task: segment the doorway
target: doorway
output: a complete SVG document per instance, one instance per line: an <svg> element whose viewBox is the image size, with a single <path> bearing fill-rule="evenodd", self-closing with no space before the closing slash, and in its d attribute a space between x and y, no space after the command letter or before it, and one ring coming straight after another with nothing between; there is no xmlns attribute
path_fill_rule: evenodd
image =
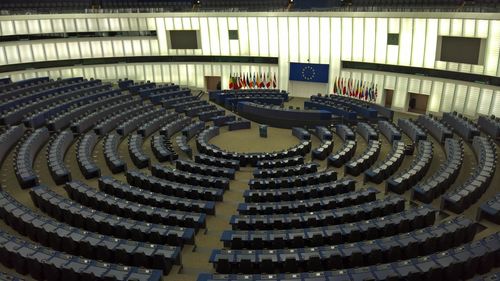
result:
<svg viewBox="0 0 500 281"><path fill-rule="evenodd" d="M428 99L429 97L428 95L424 95L410 92L409 94L409 98L408 111L421 114L425 114L427 110Z"/></svg>
<svg viewBox="0 0 500 281"><path fill-rule="evenodd" d="M392 107L392 103L394 90L385 89L385 104L384 102L385 107L390 108Z"/></svg>
<svg viewBox="0 0 500 281"><path fill-rule="evenodd" d="M221 90L221 76L205 76L205 84L207 91Z"/></svg>

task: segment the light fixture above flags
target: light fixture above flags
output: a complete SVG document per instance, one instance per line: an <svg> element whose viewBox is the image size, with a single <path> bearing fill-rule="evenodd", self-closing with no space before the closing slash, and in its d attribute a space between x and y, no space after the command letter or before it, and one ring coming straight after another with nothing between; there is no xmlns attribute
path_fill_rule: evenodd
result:
<svg viewBox="0 0 500 281"><path fill-rule="evenodd" d="M377 85L372 82L371 83L366 81L354 80L351 78L336 77L334 81L333 89L333 93L337 95L349 96L349 97L357 99L371 102L375 102L377 98L378 91L377 90Z"/></svg>

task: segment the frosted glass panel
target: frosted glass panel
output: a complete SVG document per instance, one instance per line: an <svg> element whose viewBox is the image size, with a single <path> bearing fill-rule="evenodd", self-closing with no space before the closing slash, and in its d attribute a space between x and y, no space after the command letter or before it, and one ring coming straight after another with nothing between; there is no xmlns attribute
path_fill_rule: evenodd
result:
<svg viewBox="0 0 500 281"><path fill-rule="evenodd" d="M124 52L123 43L124 42L116 40L118 41L113 41L113 46L114 56L124 56Z"/></svg>
<svg viewBox="0 0 500 281"><path fill-rule="evenodd" d="M412 55L411 65L413 66L422 67L424 63L425 40L426 38L426 19L415 19L414 24L414 30L412 42Z"/></svg>
<svg viewBox="0 0 500 281"><path fill-rule="evenodd" d="M490 115L500 116L500 91L496 91L495 93L494 100L492 104L492 109L491 107Z"/></svg>
<svg viewBox="0 0 500 281"><path fill-rule="evenodd" d="M475 33L476 25L476 20L472 19L466 19L468 20L464 20L463 33L464 36L469 37L474 37Z"/></svg>
<svg viewBox="0 0 500 281"><path fill-rule="evenodd" d="M56 32L65 32L65 29L64 24L62 19L53 19L52 22L53 31Z"/></svg>
<svg viewBox="0 0 500 281"><path fill-rule="evenodd" d="M450 19L440 19L439 22L439 35L442 36L446 36L450 35Z"/></svg>
<svg viewBox="0 0 500 281"><path fill-rule="evenodd" d="M366 62L373 62L375 57L375 46L376 38L375 40L376 32L375 34L376 26L376 20L373 18L366 18L364 24L364 52L363 61Z"/></svg>
<svg viewBox="0 0 500 281"><path fill-rule="evenodd" d="M133 51L135 56L140 56L142 55L142 51L141 40L132 40Z"/></svg>
<svg viewBox="0 0 500 281"><path fill-rule="evenodd" d="M91 41L92 56L95 57L102 57L102 49L101 42L99 41L93 41L92 43Z"/></svg>
<svg viewBox="0 0 500 281"><path fill-rule="evenodd" d="M418 79L410 79L409 82L408 91L414 93L419 93L420 91L420 80Z"/></svg>
<svg viewBox="0 0 500 281"><path fill-rule="evenodd" d="M270 17L268 18L269 38L269 55L273 57L278 57L279 55L278 32L278 21L276 17ZM324 34L326 35L324 36L329 38L329 34Z"/></svg>
<svg viewBox="0 0 500 281"><path fill-rule="evenodd" d="M304 17L300 17L298 22L299 34L298 32L299 48L299 61L304 62L308 62L306 61L310 58L309 55L309 23L308 18Z"/></svg>
<svg viewBox="0 0 500 281"><path fill-rule="evenodd" d="M432 92L429 98L428 103L428 111L435 112L439 112L440 110L441 97L443 89L444 83L439 81L435 81L433 84L432 88Z"/></svg>
<svg viewBox="0 0 500 281"><path fill-rule="evenodd" d="M28 20L27 23L28 23L28 27L29 33L34 34L40 33L40 28L39 21L37 20Z"/></svg>
<svg viewBox="0 0 500 281"><path fill-rule="evenodd" d="M377 21L376 36L375 57L375 62L378 63L384 63L386 62L387 40L387 32L388 34L387 26L388 20L384 18L379 18L375 21Z"/></svg>
<svg viewBox="0 0 500 281"><path fill-rule="evenodd" d="M75 23L75 19L71 18L69 19L64 19L64 24L66 32L76 32L77 30Z"/></svg>
<svg viewBox="0 0 500 281"><path fill-rule="evenodd" d="M229 44L229 37L228 32L227 19L225 18L218 18L219 30L219 38L221 51L221 55L230 55Z"/></svg>
<svg viewBox="0 0 500 281"><path fill-rule="evenodd" d="M120 24L120 20L117 18L109 18L109 24L110 30L115 30L113 31L119 30L121 29Z"/></svg>
<svg viewBox="0 0 500 281"><path fill-rule="evenodd" d="M19 21L14 21L15 29L17 34L24 34L28 33L28 29L27 22L24 20L17 20Z"/></svg>
<svg viewBox="0 0 500 281"><path fill-rule="evenodd" d="M102 31L109 31L110 29L110 25L108 19L109 18L99 18L98 20L99 30Z"/></svg>
<svg viewBox="0 0 500 281"><path fill-rule="evenodd" d="M248 30L247 18L238 18L238 27L239 35L240 51L240 55L249 55L249 51Z"/></svg>
<svg viewBox="0 0 500 281"><path fill-rule="evenodd" d="M452 111L453 99L454 98L455 84L449 83L445 83L443 94L441 102L441 111L444 112L448 112Z"/></svg>
<svg viewBox="0 0 500 281"><path fill-rule="evenodd" d="M35 61L41 61L45 60L45 54L44 49L42 44L33 44L32 46L33 54Z"/></svg>
<svg viewBox="0 0 500 281"><path fill-rule="evenodd" d="M500 21L490 21L489 33L489 37L487 41L485 56L485 68L484 70L486 75L497 76L497 71L500 52Z"/></svg>
<svg viewBox="0 0 500 281"><path fill-rule="evenodd" d="M6 56L9 64L19 63L20 61L18 50L17 46L13 45L15 46L6 46L5 49Z"/></svg>
<svg viewBox="0 0 500 281"><path fill-rule="evenodd" d="M49 19L43 19L45 20L40 20L41 30L42 33L51 33L53 32L51 20Z"/></svg>
<svg viewBox="0 0 500 281"><path fill-rule="evenodd" d="M69 42L68 45L69 54L71 59L79 58L81 57L79 44L76 42Z"/></svg>
<svg viewBox="0 0 500 281"><path fill-rule="evenodd" d="M144 56L151 56L151 52L150 41L148 40L141 40L142 54Z"/></svg>
<svg viewBox="0 0 500 281"><path fill-rule="evenodd" d="M66 43L57 43L56 45L58 56L60 60L69 59L69 54L68 50L67 45Z"/></svg>
<svg viewBox="0 0 500 281"><path fill-rule="evenodd" d="M431 93L432 81L428 80L423 80L421 84L420 94L430 95Z"/></svg>
<svg viewBox="0 0 500 281"><path fill-rule="evenodd" d="M83 32L84 32L88 30L87 26L87 22L86 19L76 19L76 26L78 31Z"/></svg>
<svg viewBox="0 0 500 281"><path fill-rule="evenodd" d="M80 46L81 54L82 58L88 58L92 56L91 49L89 42L80 42Z"/></svg>
<svg viewBox="0 0 500 281"><path fill-rule="evenodd" d="M411 57L412 44L413 24L413 20L411 19L406 18L401 20L401 27L402 29L400 33L399 64L402 65L410 65Z"/></svg>
<svg viewBox="0 0 500 281"><path fill-rule="evenodd" d="M353 21L352 38L356 38L353 43L352 49L353 47L352 56L352 60L357 61L362 61L363 59L363 40L357 40L357 38L363 38L364 30L364 22L363 18L354 18Z"/></svg>
<svg viewBox="0 0 500 281"><path fill-rule="evenodd" d="M489 113L493 97L493 90L489 89L483 89L483 90L480 96L479 104L478 113L485 115L489 115Z"/></svg>
<svg viewBox="0 0 500 281"><path fill-rule="evenodd" d="M475 116L478 105L479 100L480 88L476 87L468 87L469 89L467 100L465 106L465 108L464 113L470 116Z"/></svg>
<svg viewBox="0 0 500 281"><path fill-rule="evenodd" d="M453 110L458 112L463 114L464 110L467 93L468 88L464 85L458 85L456 88L454 101Z"/></svg>
<svg viewBox="0 0 500 281"><path fill-rule="evenodd" d="M91 31L99 31L99 26L97 20L97 19L92 18L88 18L87 21L88 30Z"/></svg>
<svg viewBox="0 0 500 281"><path fill-rule="evenodd" d="M106 57L113 57L113 45L111 41L102 41L102 45L103 55Z"/></svg>
<svg viewBox="0 0 500 281"><path fill-rule="evenodd" d="M220 47L218 29L218 25L217 18L212 17L208 19L209 28L210 42L211 55L220 55Z"/></svg>
<svg viewBox="0 0 500 281"><path fill-rule="evenodd" d="M489 21L487 20L477 20L476 23L476 35L477 37L486 38L488 35L488 29Z"/></svg>
<svg viewBox="0 0 500 281"><path fill-rule="evenodd" d="M342 45L341 51L342 49L342 59L345 60L351 60L352 54L352 19L350 18L342 18L342 37L341 41Z"/></svg>
<svg viewBox="0 0 500 281"><path fill-rule="evenodd" d="M27 44L25 45L18 45L20 57L21 61L25 62L29 62L33 61L33 58L31 49L31 45L27 45ZM0 51L0 59L3 55ZM4 64L2 63L0 62L0 64Z"/></svg>
<svg viewBox="0 0 500 281"><path fill-rule="evenodd" d="M3 21L1 21L0 24L2 35L14 35L15 33L13 21L7 20Z"/></svg>
<svg viewBox="0 0 500 281"><path fill-rule="evenodd" d="M289 38L289 57L291 62L297 62L299 59L299 48L298 39L299 41L298 32L299 32L298 25L298 19L295 17L290 17L288 20L289 32L288 30Z"/></svg>
<svg viewBox="0 0 500 281"><path fill-rule="evenodd" d="M462 27L463 23L462 19L453 19L451 22L451 35L454 36L461 36L462 34Z"/></svg>
<svg viewBox="0 0 500 281"><path fill-rule="evenodd" d="M259 47L259 56L269 56L269 38L268 29L267 18L265 17L259 17L258 20L258 27Z"/></svg>
<svg viewBox="0 0 500 281"><path fill-rule="evenodd" d="M45 44L45 49L46 59L49 60L58 60L56 48L54 43L49 43Z"/></svg>

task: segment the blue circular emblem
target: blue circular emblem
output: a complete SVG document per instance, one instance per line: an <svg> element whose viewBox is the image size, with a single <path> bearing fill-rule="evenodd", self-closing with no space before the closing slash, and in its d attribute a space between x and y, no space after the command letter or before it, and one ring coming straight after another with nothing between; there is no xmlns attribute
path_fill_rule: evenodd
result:
<svg viewBox="0 0 500 281"><path fill-rule="evenodd" d="M316 73L314 68L310 66L304 66L301 73L302 74L302 78L309 81L315 78Z"/></svg>

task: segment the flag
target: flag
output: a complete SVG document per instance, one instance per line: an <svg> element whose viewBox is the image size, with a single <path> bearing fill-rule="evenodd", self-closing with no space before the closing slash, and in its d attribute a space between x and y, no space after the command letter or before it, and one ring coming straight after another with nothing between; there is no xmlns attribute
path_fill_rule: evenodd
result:
<svg viewBox="0 0 500 281"><path fill-rule="evenodd" d="M257 88L257 84L256 75L254 72L253 79L253 84L254 88Z"/></svg>
<svg viewBox="0 0 500 281"><path fill-rule="evenodd" d="M236 81L236 87L237 89L241 89L242 87L241 79L240 74L237 74Z"/></svg>
<svg viewBox="0 0 500 281"><path fill-rule="evenodd" d="M289 79L293 81L317 82L320 83L328 83L329 73L329 64L322 64L300 63L290 62L290 66Z"/></svg>
<svg viewBox="0 0 500 281"><path fill-rule="evenodd" d="M276 76L274 72L273 83L273 88L276 88L277 86Z"/></svg>
<svg viewBox="0 0 500 281"><path fill-rule="evenodd" d="M234 83L232 74L230 75L229 84L229 89L234 89Z"/></svg>
<svg viewBox="0 0 500 281"><path fill-rule="evenodd" d="M333 94L336 94L337 90L336 92L337 77L336 76L334 81L333 88Z"/></svg>
<svg viewBox="0 0 500 281"><path fill-rule="evenodd" d="M251 74L250 76L249 83L248 82L249 88L253 88L254 86L254 82L251 78Z"/></svg>
<svg viewBox="0 0 500 281"><path fill-rule="evenodd" d="M270 76L270 74L268 71L266 83L266 88L270 88L271 86L271 80L272 80Z"/></svg>
<svg viewBox="0 0 500 281"><path fill-rule="evenodd" d="M261 80L260 76L261 75L257 74L257 78L256 85L257 88L261 88L262 83Z"/></svg>
<svg viewBox="0 0 500 281"><path fill-rule="evenodd" d="M241 79L242 88L246 88L247 84L246 86L245 75L244 73L240 79Z"/></svg>
<svg viewBox="0 0 500 281"><path fill-rule="evenodd" d="M374 101L376 101L377 97L377 85L375 85L374 92Z"/></svg>

